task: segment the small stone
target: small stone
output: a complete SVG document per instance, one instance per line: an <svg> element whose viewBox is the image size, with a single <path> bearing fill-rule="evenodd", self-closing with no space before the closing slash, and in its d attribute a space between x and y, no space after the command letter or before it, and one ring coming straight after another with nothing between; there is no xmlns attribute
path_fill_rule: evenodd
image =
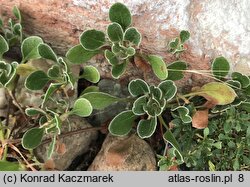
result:
<svg viewBox="0 0 250 187"><path fill-rule="evenodd" d="M97 131L87 131L82 133L76 134L59 139L60 143L65 145L66 150L64 154L59 153L54 150L54 152L52 156L52 158L55 164L55 168L58 170L64 170L68 168L73 160L78 156L79 156L87 152L92 141L95 141L97 137ZM71 116L70 115L69 120L70 125L65 122L63 123L62 128L62 134L67 132L70 131L74 131L78 129L82 129L90 127L92 127L85 119L77 116ZM48 160L47 156L48 146L49 148L49 143L42 145L35 149L34 153L38 160L42 162L46 162Z"/></svg>
<svg viewBox="0 0 250 187"><path fill-rule="evenodd" d="M149 145L143 140L134 134L129 136L123 137L118 137L110 135L107 136L100 151L89 168L87 169L90 171L156 171L156 160L155 155L153 151Z"/></svg>

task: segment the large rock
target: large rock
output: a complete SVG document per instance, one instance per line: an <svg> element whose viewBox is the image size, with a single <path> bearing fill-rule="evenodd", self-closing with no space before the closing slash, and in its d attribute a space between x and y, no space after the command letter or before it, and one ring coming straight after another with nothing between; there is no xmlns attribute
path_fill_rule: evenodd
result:
<svg viewBox="0 0 250 187"><path fill-rule="evenodd" d="M100 151L89 168L88 171L151 171L156 170L156 161L154 153L150 146L146 142L135 135L128 136L124 137L117 137L110 135L108 135L104 142L102 147Z"/></svg>
<svg viewBox="0 0 250 187"><path fill-rule="evenodd" d="M64 170L68 168L73 160L78 156L79 156L85 153L89 150L90 146L91 143L96 140L97 136L97 131L87 131L82 133L76 134L62 138L59 140L61 144L65 144L66 152L63 154L60 153L55 151L52 156L52 158L55 164L55 168L58 170ZM72 116L68 119L70 124L67 124L67 122L64 122L62 126L62 133L73 131L90 127L93 127L88 123L87 123L85 119L77 116ZM35 149L35 154L37 158L43 162L47 161L47 154L49 143L42 145Z"/></svg>
<svg viewBox="0 0 250 187"><path fill-rule="evenodd" d="M162 55L168 63L176 59L165 51L167 44L172 38L177 36L178 32L183 29L188 29L191 33L191 38L187 46L188 50L183 54L181 58L187 61L192 69L208 69L212 59L219 55L227 57L232 64L250 64L250 21L250 4L249 0L230 0L226 1L220 0L205 0L201 1L195 0L173 0L169 1L163 0L156 1L148 0L121 0L118 2L123 2L131 9L133 17L133 25L139 29L143 36L141 48L149 53ZM46 42L50 43L57 52L64 54L70 46L78 43L78 38L81 32L86 29L93 28L105 30L108 23L108 9L116 0L107 1L95 0L74 0L54 1L46 0L42 1L36 0L0 0L0 15L6 19L11 15L11 10L15 4L20 7L23 17L23 24L25 28L25 33L29 34L42 36ZM110 77L109 67L100 55L92 61L101 70L102 76ZM188 74L182 84L191 84L203 82L206 79L193 75ZM131 78L142 74L142 71L132 66L126 75ZM146 79L152 79L150 74L146 74Z"/></svg>

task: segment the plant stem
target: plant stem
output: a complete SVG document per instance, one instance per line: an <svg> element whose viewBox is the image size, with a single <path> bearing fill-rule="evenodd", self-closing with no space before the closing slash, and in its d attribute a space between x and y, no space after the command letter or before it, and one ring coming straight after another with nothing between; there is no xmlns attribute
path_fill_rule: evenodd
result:
<svg viewBox="0 0 250 187"><path fill-rule="evenodd" d="M163 117L160 115L159 114L158 118L160 122L166 129L167 131L168 129L168 127L164 121Z"/></svg>

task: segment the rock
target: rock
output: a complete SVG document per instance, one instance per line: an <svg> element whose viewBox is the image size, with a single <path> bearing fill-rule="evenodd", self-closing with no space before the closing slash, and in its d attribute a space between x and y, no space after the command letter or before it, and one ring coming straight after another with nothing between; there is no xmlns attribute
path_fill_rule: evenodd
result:
<svg viewBox="0 0 250 187"><path fill-rule="evenodd" d="M91 143L92 142L96 140L97 136L97 131L88 131L82 133L76 134L69 136L64 137L60 139L60 143L65 144L66 151L63 155L56 152L53 153L52 159L53 159L55 164L55 168L58 170L64 170L69 167L69 166L74 159L74 158L87 152ZM63 123L62 134L67 132L85 128L92 127L89 123L87 123L85 119L77 116L70 116L69 121L70 125L65 122ZM41 162L45 162L47 159L47 152L49 144L49 143L42 145L35 149L35 155Z"/></svg>
<svg viewBox="0 0 250 187"><path fill-rule="evenodd" d="M107 136L100 151L89 168L88 171L152 171L156 170L156 161L154 153L150 146L145 141L141 139L137 136L133 134L134 135L123 137L117 137L110 135Z"/></svg>
<svg viewBox="0 0 250 187"><path fill-rule="evenodd" d="M169 63L176 60L171 54L167 53L167 45L170 40L178 35L179 31L185 29L190 31L191 37L187 44L187 51L180 57L189 63L191 69L209 69L211 60L219 55L223 55L233 64L244 61L244 63L250 64L250 21L250 2L246 0L223 1L219 0L205 0L201 1L193 0L185 0L181 1L175 0L168 1L162 0L157 1L147 0L119 0L127 5L132 12L133 18L133 26L137 27L143 36L141 48L151 54L158 54L164 57L165 61ZM50 43L55 50L63 55L72 46L79 43L79 37L82 31L92 28L101 30L105 30L108 23L108 11L110 7L116 0L107 1L85 0L65 0L62 2L57 1L21 0L0 0L0 15L6 22L12 13L11 10L15 4L19 7L23 16L23 22L25 34L30 35L37 35L43 37L46 42ZM102 77L110 77L110 67L100 55L91 61L101 72ZM188 79L191 85L200 84L207 80L205 77L187 74L185 80L177 82L181 85L188 85ZM135 77L142 76L143 71L131 65L125 76L131 79ZM148 73L143 77L150 82L155 77Z"/></svg>

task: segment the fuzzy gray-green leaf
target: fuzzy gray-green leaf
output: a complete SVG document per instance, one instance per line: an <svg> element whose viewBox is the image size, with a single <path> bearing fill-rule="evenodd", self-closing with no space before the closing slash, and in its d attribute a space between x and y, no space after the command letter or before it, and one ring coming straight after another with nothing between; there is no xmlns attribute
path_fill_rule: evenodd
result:
<svg viewBox="0 0 250 187"><path fill-rule="evenodd" d="M99 82L100 78L100 75L98 70L93 66L86 66L84 67L84 71L83 73L80 77L85 79L93 83L95 83Z"/></svg>
<svg viewBox="0 0 250 187"><path fill-rule="evenodd" d="M128 41L132 43L137 46L139 46L141 41L141 35L137 29L133 27L132 27L130 28L129 28L125 31L124 36L124 40Z"/></svg>
<svg viewBox="0 0 250 187"><path fill-rule="evenodd" d="M183 72L183 71L187 69L187 64L185 62L181 61L176 61L172 63L167 66L168 71L168 75L167 79L169 80L173 80L174 81L182 79L184 77Z"/></svg>
<svg viewBox="0 0 250 187"><path fill-rule="evenodd" d="M128 89L131 95L135 97L140 96L138 95L143 95L147 93L149 93L149 89L148 85L144 80L140 79L136 79L131 81L130 82L128 86Z"/></svg>
<svg viewBox="0 0 250 187"><path fill-rule="evenodd" d="M9 49L8 43L7 42L1 34L0 37L0 61L2 58L3 54L7 52Z"/></svg>
<svg viewBox="0 0 250 187"><path fill-rule="evenodd" d="M101 31L97 31L99 30L91 29L93 30L88 30L82 33L82 35L80 37L80 42L83 47L87 50L95 51L96 50L103 46L105 43L105 34Z"/></svg>
<svg viewBox="0 0 250 187"><path fill-rule="evenodd" d="M162 58L162 57L155 55L149 55L148 58L148 60L152 67L154 73L160 80L164 80L168 77L168 73L166 65Z"/></svg>
<svg viewBox="0 0 250 187"><path fill-rule="evenodd" d="M160 88L163 93L163 97L168 101L172 99L175 95L177 91L177 88L174 82L170 80L166 80L162 82L161 82L158 87Z"/></svg>
<svg viewBox="0 0 250 187"><path fill-rule="evenodd" d="M214 60L212 64L212 72L215 77L220 79L225 77L228 73L230 69L230 66L228 60L223 57L218 57L215 59Z"/></svg>
<svg viewBox="0 0 250 187"><path fill-rule="evenodd" d="M38 128L34 127L36 128L32 128L27 131L26 132L24 135L22 139L22 146L26 149L33 149L40 145L41 142L45 131L44 128Z"/></svg>
<svg viewBox="0 0 250 187"><path fill-rule="evenodd" d="M138 136L143 139L143 138L147 138L151 137L154 132L155 132L157 124L157 119L156 117L152 117L151 119L146 120L142 119L138 124L137 129Z"/></svg>
<svg viewBox="0 0 250 187"><path fill-rule="evenodd" d="M93 108L91 104L87 99L83 98L80 98L76 100L73 107L72 111L72 115L73 114L77 115L81 117L85 117L89 116L92 112Z"/></svg>
<svg viewBox="0 0 250 187"><path fill-rule="evenodd" d="M112 68L111 74L112 73L113 78L117 79L120 78L121 75L125 72L127 64L127 62L123 62L123 63L116 65L115 64Z"/></svg>
<svg viewBox="0 0 250 187"><path fill-rule="evenodd" d="M43 88L48 82L50 80L46 73L40 70L38 71L36 71L32 73L26 78L25 85L28 89L33 90L39 90L43 89Z"/></svg>
<svg viewBox="0 0 250 187"><path fill-rule="evenodd" d="M22 56L23 57L22 62L24 62L31 59L35 59L40 58L40 55L38 51L38 47L42 42L43 44L43 40L40 37L36 36L31 36L27 38L22 42L21 48Z"/></svg>
<svg viewBox="0 0 250 187"><path fill-rule="evenodd" d="M120 25L117 23L112 23L108 26L107 31L107 32L109 39L113 42L122 42L123 40L123 31L121 25Z"/></svg>
<svg viewBox="0 0 250 187"><path fill-rule="evenodd" d="M42 43L42 45L41 43L38 47L38 51L40 56L45 59L51 60L55 62L57 62L57 56L50 46L47 44Z"/></svg>

